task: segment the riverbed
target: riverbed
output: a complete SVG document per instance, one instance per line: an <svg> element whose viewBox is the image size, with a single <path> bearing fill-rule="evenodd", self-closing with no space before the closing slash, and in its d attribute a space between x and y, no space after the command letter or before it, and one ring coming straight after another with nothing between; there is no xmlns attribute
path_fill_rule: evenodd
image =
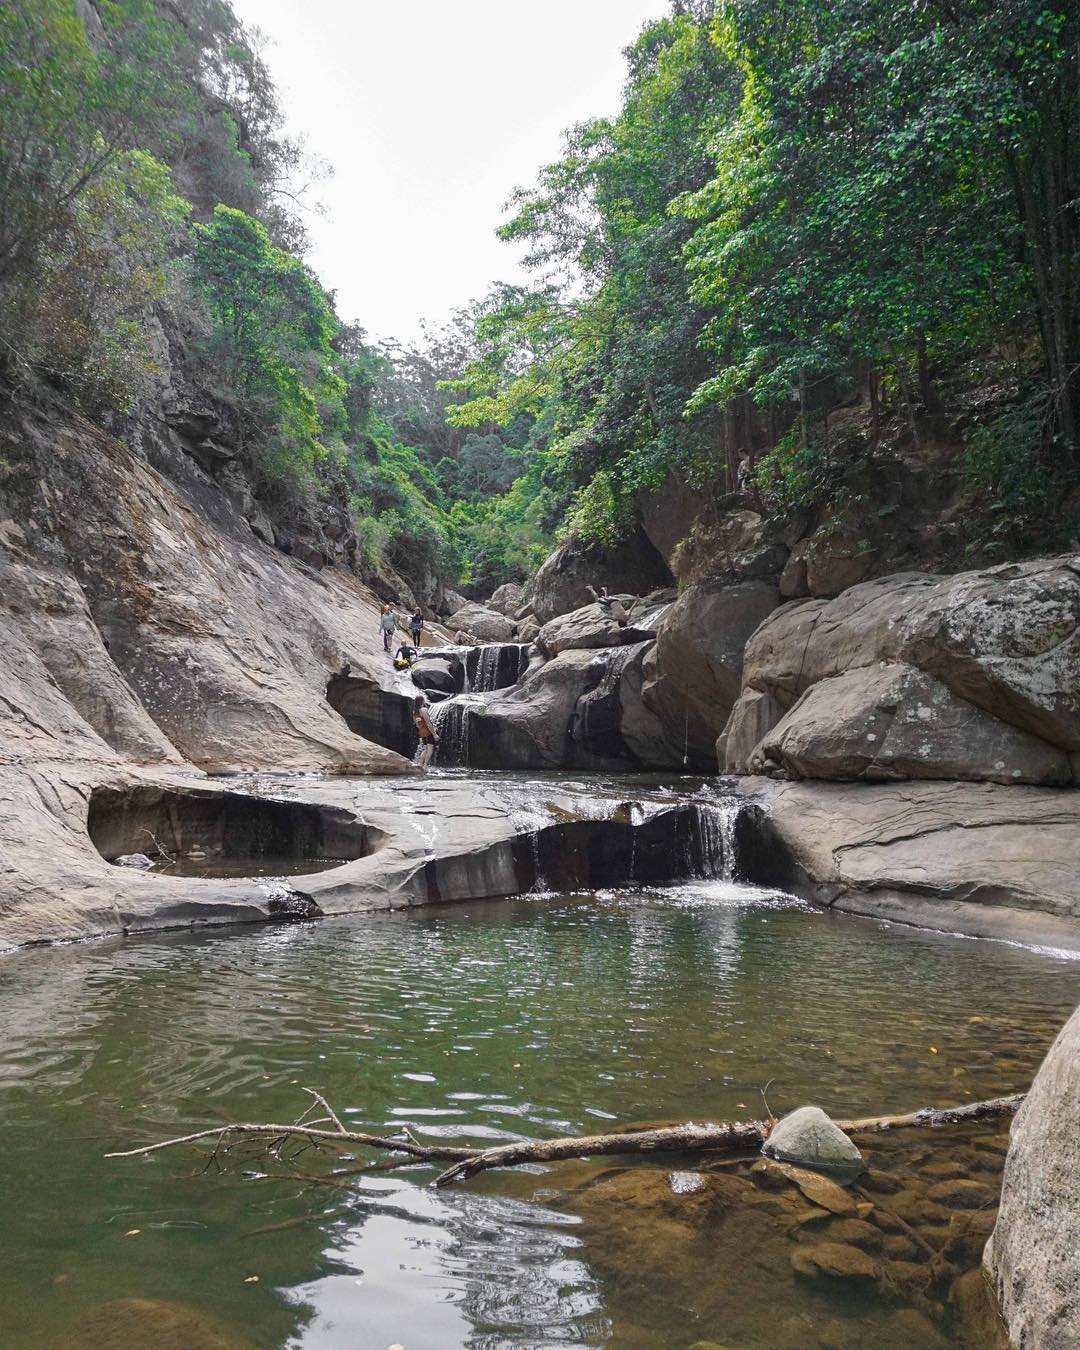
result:
<svg viewBox="0 0 1080 1350"><path fill-rule="evenodd" d="M776 1115L810 1100L841 1117L981 1099L1023 1089L1080 994L1080 963L1052 953L934 934L811 910L792 897L729 881L698 879L665 886L511 899L293 924L159 935L18 952L0 963L0 1125L5 1139L0 1324L10 1350L103 1346L141 1316L145 1346L192 1343L181 1317L203 1319L208 1345L334 1350L600 1346L793 1345L893 1345L906 1315L905 1345L963 1344L950 1284L977 1264L978 1239L938 1253L949 1269L924 1286L905 1267L931 1269L924 1234L979 1211L978 1237L990 1202L952 1204L939 1188L948 1179L974 1181L993 1201L1006 1137L1000 1126L874 1143L870 1158L880 1189L861 1202L891 1214L895 1196L940 1190L921 1220L912 1210L890 1233L913 1245L906 1261L863 1235L863 1245L889 1278L812 1280L792 1272L789 1250L843 1221L835 1215L792 1227L790 1203L742 1166L702 1171L694 1158L615 1166L598 1162L485 1176L452 1190L432 1191L429 1166L357 1171L344 1188L325 1184L329 1167L309 1153L276 1161L237 1149L215 1161L185 1150L107 1161L103 1153L231 1119L291 1121L305 1108L304 1086L324 1092L349 1126L471 1143L610 1129L634 1122L760 1116L763 1088Z"/></svg>

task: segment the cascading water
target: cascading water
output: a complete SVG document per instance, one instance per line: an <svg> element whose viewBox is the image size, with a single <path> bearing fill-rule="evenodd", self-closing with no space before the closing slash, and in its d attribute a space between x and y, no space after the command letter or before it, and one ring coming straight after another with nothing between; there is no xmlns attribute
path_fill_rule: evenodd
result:
<svg viewBox="0 0 1080 1350"><path fill-rule="evenodd" d="M530 648L526 644L498 643L457 650L463 674L463 692L434 704L429 711L439 744L436 762L444 766L469 767L470 752L470 723L472 711L483 702L485 696L516 684L528 668Z"/></svg>
<svg viewBox="0 0 1080 1350"><path fill-rule="evenodd" d="M736 823L744 803L733 797L722 797L708 801L695 802L693 851L696 856L691 861L691 869L697 876L729 882L735 880L736 846Z"/></svg>

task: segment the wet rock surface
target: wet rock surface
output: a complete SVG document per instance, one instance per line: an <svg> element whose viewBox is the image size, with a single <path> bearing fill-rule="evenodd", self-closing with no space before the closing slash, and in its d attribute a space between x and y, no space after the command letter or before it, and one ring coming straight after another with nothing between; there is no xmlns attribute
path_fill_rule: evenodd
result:
<svg viewBox="0 0 1080 1350"><path fill-rule="evenodd" d="M786 1115L775 1125L762 1149L769 1156L805 1167L834 1168L858 1167L862 1161L858 1149L818 1106L804 1106Z"/></svg>
<svg viewBox="0 0 1080 1350"><path fill-rule="evenodd" d="M1074 950L1079 949L1080 795L1073 790L950 782L866 784L768 782L743 778L739 788L764 808L758 824L763 837L757 856L760 880L790 886L818 903L840 910L971 935L999 937Z"/></svg>
<svg viewBox="0 0 1080 1350"><path fill-rule="evenodd" d="M949 1127L935 1133L932 1147L910 1132L859 1139L871 1168L857 1185L841 1189L852 1212L838 1216L808 1203L796 1180L784 1176L775 1163L706 1162L697 1173L704 1185L673 1188L669 1174L651 1165L616 1167L583 1163L562 1165L544 1178L544 1199L580 1217L589 1263L618 1295L621 1315L613 1330L615 1343L633 1345L769 1346L771 1350L897 1350L939 1350L949 1345L975 1350L1005 1350L1008 1342L979 1273L981 1239L994 1215L1001 1163L973 1148L973 1128ZM931 1203L927 1218L896 1202L899 1194L924 1199L934 1177L925 1168L944 1159L989 1193L988 1208L975 1212ZM684 1341L672 1341L668 1327L674 1307L689 1326ZM1007 1135L991 1136L1000 1147Z"/></svg>

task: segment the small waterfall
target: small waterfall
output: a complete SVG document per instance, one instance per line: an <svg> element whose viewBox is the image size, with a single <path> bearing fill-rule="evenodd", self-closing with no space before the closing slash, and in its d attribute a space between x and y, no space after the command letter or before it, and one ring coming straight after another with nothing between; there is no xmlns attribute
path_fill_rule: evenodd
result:
<svg viewBox="0 0 1080 1350"><path fill-rule="evenodd" d="M431 705L427 710L438 740L437 760L445 766L455 766L468 767L469 751L469 722L473 704L470 698L462 696Z"/></svg>
<svg viewBox="0 0 1080 1350"><path fill-rule="evenodd" d="M691 862L691 871L701 877L729 882L735 880L736 846L736 822L742 808L742 801L733 797L725 797L710 801L695 802L692 849L695 855Z"/></svg>
<svg viewBox="0 0 1080 1350"><path fill-rule="evenodd" d="M528 646L524 644L506 643L496 643L471 649L465 660L466 687L474 692L485 693L508 687L518 682L528 667Z"/></svg>

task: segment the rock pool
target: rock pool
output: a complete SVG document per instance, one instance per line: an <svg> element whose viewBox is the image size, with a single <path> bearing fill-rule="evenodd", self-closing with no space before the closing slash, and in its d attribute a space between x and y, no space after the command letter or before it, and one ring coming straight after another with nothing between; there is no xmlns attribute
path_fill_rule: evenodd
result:
<svg viewBox="0 0 1080 1350"><path fill-rule="evenodd" d="M758 1116L763 1085L776 1113L813 1100L835 1115L856 1116L1022 1091L1080 993L1080 962L998 943L969 941L810 910L789 898L723 881L697 881L665 887L523 898L295 924L153 936L15 953L0 963L0 1125L5 1136L0 1321L8 1350L121 1344L359 1350L521 1347L862 1346L967 1344L962 1275L974 1267L994 1209L1004 1126L890 1136L864 1145L873 1172L848 1213L819 1213L743 1163L702 1168L698 1159L581 1163L483 1176L458 1189L431 1191L429 1166L357 1170L345 1188L326 1184L328 1167L305 1152L273 1164L263 1152L231 1150L221 1171L193 1151L106 1162L104 1152L226 1120L293 1120L304 1107L303 1085L324 1091L350 1125L469 1142L600 1130L636 1121ZM863 1254L873 1270L821 1271L824 1247Z"/></svg>

